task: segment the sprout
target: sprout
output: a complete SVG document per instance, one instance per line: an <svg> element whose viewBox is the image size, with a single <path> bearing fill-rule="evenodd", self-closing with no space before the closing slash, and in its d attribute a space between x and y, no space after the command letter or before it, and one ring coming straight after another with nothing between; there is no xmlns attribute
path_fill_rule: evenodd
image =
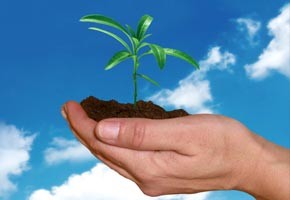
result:
<svg viewBox="0 0 290 200"><path fill-rule="evenodd" d="M119 42L125 49L115 53L108 63L105 67L105 70L109 70L113 68L122 62L128 59L132 59L134 64L133 67L134 98L134 108L136 108L137 98L138 94L137 85L137 77L145 79L153 84L158 86L159 84L154 80L147 75L138 73L140 63L140 59L147 55L153 54L155 57L159 67L162 71L166 63L166 55L177 57L187 62L193 66L197 69L199 69L199 65L192 57L185 53L181 51L174 49L168 48L164 48L156 44L148 43L144 41L152 34L147 34L147 30L148 30L153 20L152 16L146 15L142 16L139 22L137 27L137 31L134 31L129 25L123 26L114 20L105 16L97 14L94 14L85 16L80 19L81 22L88 22L105 25L112 27L120 31L129 39L130 45L123 39L117 35L113 33L106 30L95 27L90 27L89 29L103 33L110 36ZM140 49L147 48L148 50L144 53L140 53Z"/></svg>

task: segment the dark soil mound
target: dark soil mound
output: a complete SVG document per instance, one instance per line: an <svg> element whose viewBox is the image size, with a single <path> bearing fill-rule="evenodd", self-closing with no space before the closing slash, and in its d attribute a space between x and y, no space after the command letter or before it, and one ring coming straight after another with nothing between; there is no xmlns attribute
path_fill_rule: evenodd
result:
<svg viewBox="0 0 290 200"><path fill-rule="evenodd" d="M90 96L82 101L81 105L88 115L91 118L97 121L101 121L102 119L111 118L133 118L135 117L140 118L161 119L165 119L185 116L189 115L187 112L181 109L177 110L170 111L166 111L161 107L157 105L150 101L149 102L141 101L137 101L137 107L138 108L134 109L133 104L125 104L119 103L114 100L106 101L100 100L94 97Z"/></svg>

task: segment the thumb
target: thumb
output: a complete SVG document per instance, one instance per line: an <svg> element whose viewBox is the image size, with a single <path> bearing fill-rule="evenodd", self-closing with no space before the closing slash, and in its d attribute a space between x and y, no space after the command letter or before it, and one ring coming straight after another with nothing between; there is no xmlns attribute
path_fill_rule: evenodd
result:
<svg viewBox="0 0 290 200"><path fill-rule="evenodd" d="M162 120L155 120L139 118L133 118L111 119L107 119L99 122L95 130L96 137L102 141L109 144L121 147L126 148L137 150L151 150L149 151L158 150L170 150L179 151L184 145L184 143L188 143L188 140L183 141L184 137L188 139L189 133L188 134L190 123L185 123L187 117L183 117L181 118L170 119Z"/></svg>

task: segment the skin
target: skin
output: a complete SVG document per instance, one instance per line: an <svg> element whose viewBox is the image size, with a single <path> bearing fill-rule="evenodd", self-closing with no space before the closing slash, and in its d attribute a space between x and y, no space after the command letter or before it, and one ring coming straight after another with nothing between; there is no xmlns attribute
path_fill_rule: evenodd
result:
<svg viewBox="0 0 290 200"><path fill-rule="evenodd" d="M97 122L89 118L78 103L70 101L63 106L62 113L72 131L82 144L86 146L96 157L123 176L135 182L146 195L155 196L169 194L190 194L204 191L223 190L238 190L246 192L261 200L290 200L290 151L267 141L252 132L238 121L221 115L210 115L202 114L172 119L160 120L140 119L136 118L126 119L108 119Z"/></svg>

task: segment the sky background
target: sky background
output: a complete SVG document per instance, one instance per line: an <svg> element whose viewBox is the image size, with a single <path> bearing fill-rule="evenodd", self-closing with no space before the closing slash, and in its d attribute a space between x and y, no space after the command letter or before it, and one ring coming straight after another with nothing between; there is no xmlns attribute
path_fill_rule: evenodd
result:
<svg viewBox="0 0 290 200"><path fill-rule="evenodd" d="M139 81L139 98L151 100L168 109L183 108L192 113L216 113L235 118L243 123L253 131L276 144L290 148L290 66L289 62L290 8L289 2L281 0L272 1L268 0L195 0L150 0L146 1L136 0L96 0L80 1L34 0L26 1L2 0L0 4L0 143L0 200L33 200L124 199L140 200L144 199L219 200L253 200L252 196L236 191L223 191L198 194L152 198L146 197L133 183L122 178L99 162L83 147L74 138L60 114L60 109L64 102L71 100L80 101L90 95L106 100L115 99L121 102L133 102L133 86L131 78L132 63L126 62L110 71L102 70L109 58L117 51L122 50L122 46L108 36L88 30L89 24L79 22L80 18L86 14L99 13L115 19L122 24L128 24L135 27L142 14L149 14L155 18L149 30L153 34L147 41L163 46L182 50L193 56L201 65L201 71L195 71L189 64L174 58L169 58L165 68L161 73L153 57L145 58L141 63L140 72L147 74L159 82L160 88L142 80Z"/></svg>

